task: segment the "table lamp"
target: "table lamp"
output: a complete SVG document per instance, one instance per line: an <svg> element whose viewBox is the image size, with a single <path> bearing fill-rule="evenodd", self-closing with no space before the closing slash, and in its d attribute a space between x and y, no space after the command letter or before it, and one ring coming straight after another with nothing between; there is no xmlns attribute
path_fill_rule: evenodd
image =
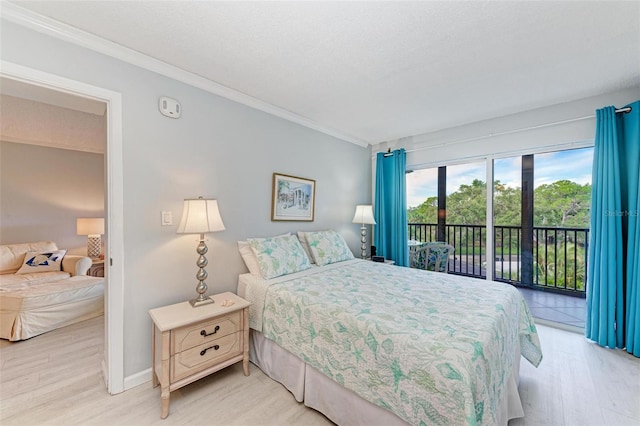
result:
<svg viewBox="0 0 640 426"><path fill-rule="evenodd" d="M361 256L364 260L366 257L366 252L367 244L366 229L365 225L368 224L375 225L376 223L375 218L374 220L372 205L357 205L355 214L352 223L361 223Z"/></svg>
<svg viewBox="0 0 640 426"><path fill-rule="evenodd" d="M100 258L101 252L101 236L104 232L105 228L104 223L104 218L77 218L77 235L87 235L88 239L87 244L87 255L94 259Z"/></svg>
<svg viewBox="0 0 640 426"><path fill-rule="evenodd" d="M200 234L200 239L196 250L199 255L198 259L196 263L199 269L196 275L198 282L196 289L198 295L196 299L190 300L191 306L196 307L212 303L214 303L213 299L204 296L207 290L206 280L208 276L205 267L209 263L204 255L208 252L203 234L212 232L223 231L225 228L219 212L217 200L200 198L194 199L185 199L183 209L181 220L176 233L195 234Z"/></svg>

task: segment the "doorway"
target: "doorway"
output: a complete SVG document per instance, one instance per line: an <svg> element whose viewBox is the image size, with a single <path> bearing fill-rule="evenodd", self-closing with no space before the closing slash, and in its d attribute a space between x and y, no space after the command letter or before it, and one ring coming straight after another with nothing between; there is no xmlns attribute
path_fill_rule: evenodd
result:
<svg viewBox="0 0 640 426"><path fill-rule="evenodd" d="M105 266L106 270L105 301L105 326L104 357L102 365L104 379L110 394L116 394L124 391L124 276L123 261L124 257L123 238L123 173L122 150L122 102L120 93L8 62L2 60L0 70L0 77L29 85L35 89L42 88L85 99L102 102L106 105L106 125L107 133L105 151L105 219L106 229Z"/></svg>

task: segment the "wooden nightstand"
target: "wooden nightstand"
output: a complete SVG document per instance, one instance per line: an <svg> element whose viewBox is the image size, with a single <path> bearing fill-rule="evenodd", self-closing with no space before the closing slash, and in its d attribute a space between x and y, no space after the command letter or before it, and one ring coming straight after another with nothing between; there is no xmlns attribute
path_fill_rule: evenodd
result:
<svg viewBox="0 0 640 426"><path fill-rule="evenodd" d="M92 265L87 272L88 277L89 276L100 277L104 277L104 259L95 258L92 258Z"/></svg>
<svg viewBox="0 0 640 426"><path fill-rule="evenodd" d="M230 292L213 295L214 303L193 308L189 302L185 302L149 310L149 314L153 320L152 335L152 379L154 388L160 384L162 405L161 418L166 418L169 413L170 392L242 360L245 377L249 375L249 307L250 303ZM227 300L235 303L226 307L222 305Z"/></svg>

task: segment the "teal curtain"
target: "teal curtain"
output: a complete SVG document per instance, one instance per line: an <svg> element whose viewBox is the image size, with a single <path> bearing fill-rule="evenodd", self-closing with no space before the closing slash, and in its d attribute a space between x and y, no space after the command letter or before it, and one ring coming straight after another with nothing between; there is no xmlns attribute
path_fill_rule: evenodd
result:
<svg viewBox="0 0 640 426"><path fill-rule="evenodd" d="M631 111L627 113L616 113L614 107L606 107L596 111L596 131L592 183L591 221L587 289L587 308L586 337L603 346L614 348L625 348L628 352L640 357L640 185L640 100L630 105Z"/></svg>
<svg viewBox="0 0 640 426"><path fill-rule="evenodd" d="M406 170L406 153L403 148L389 153L378 153L376 159L376 182L374 212L377 223L375 230L374 242L378 255L383 256L388 259L394 260L396 265L403 266L409 266L408 236L405 174Z"/></svg>

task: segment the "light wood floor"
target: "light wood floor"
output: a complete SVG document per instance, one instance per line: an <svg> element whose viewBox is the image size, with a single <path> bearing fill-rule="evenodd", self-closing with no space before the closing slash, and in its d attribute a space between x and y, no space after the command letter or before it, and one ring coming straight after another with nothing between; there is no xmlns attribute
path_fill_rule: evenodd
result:
<svg viewBox="0 0 640 426"><path fill-rule="evenodd" d="M3 426L16 425L110 425L332 425L325 417L295 401L290 393L251 364L251 376L242 375L241 363L173 392L169 418L160 420L160 391L149 383L110 397L106 392L100 369L103 346L103 318L99 317L15 344L0 339L0 422ZM520 390L526 417L510 421L509 425L640 425L640 360L624 352L605 349L589 342L581 335L544 326L538 326L545 359L537 370L522 360Z"/></svg>

